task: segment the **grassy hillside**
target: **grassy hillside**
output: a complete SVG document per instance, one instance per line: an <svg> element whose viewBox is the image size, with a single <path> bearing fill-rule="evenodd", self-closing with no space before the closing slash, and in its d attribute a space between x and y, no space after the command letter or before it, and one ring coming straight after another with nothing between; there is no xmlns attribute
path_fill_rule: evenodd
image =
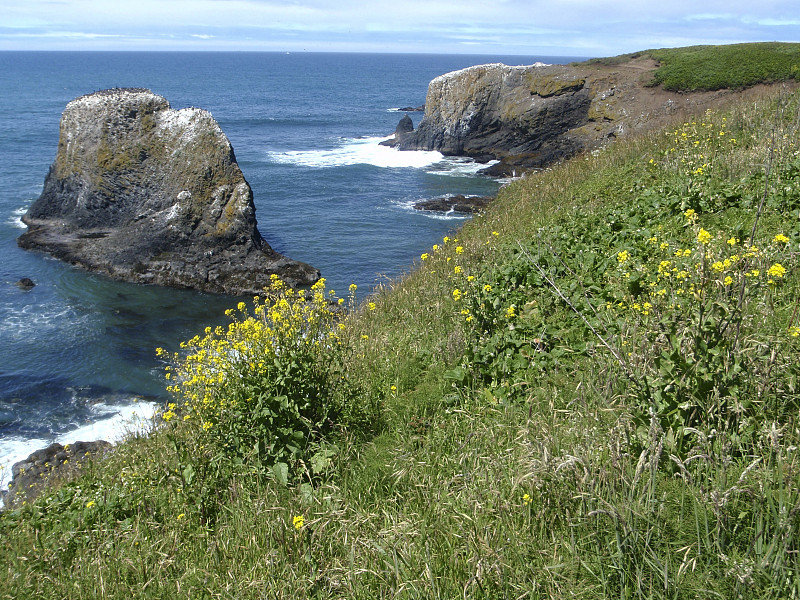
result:
<svg viewBox="0 0 800 600"><path fill-rule="evenodd" d="M721 111L710 111L644 138L628 140L508 185L490 210L421 255L412 272L356 306L351 294L331 294L320 286L302 300L276 283L268 300L231 310L233 325L190 340L183 355L169 358L175 399L149 436L131 439L81 478L30 505L0 514L0 598L786 598L800 596L800 429L800 334L798 252L800 248L800 95L783 91ZM344 320L323 301L327 295L353 305Z"/></svg>
<svg viewBox="0 0 800 600"><path fill-rule="evenodd" d="M650 84L654 86L659 85L670 91L708 91L722 89L741 89L758 84L800 80L800 44L768 42L727 45L656 49L608 58L592 59L589 63L612 64L625 63L635 58L646 57L654 59L659 65Z"/></svg>

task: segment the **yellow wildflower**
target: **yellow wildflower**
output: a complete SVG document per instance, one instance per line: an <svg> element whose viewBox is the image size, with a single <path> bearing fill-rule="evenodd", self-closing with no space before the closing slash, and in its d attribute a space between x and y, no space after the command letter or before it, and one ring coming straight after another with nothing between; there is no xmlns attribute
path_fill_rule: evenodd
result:
<svg viewBox="0 0 800 600"><path fill-rule="evenodd" d="M768 269L768 275L772 277L783 278L786 272L786 270L780 263L776 263Z"/></svg>
<svg viewBox="0 0 800 600"><path fill-rule="evenodd" d="M778 234L774 236L773 241L778 244L786 244L790 241L788 237L783 234Z"/></svg>
<svg viewBox="0 0 800 600"><path fill-rule="evenodd" d="M701 228L697 235L697 239L701 244L706 245L710 244L713 237L710 232L709 232L703 228Z"/></svg>
<svg viewBox="0 0 800 600"><path fill-rule="evenodd" d="M293 516L293 525L296 530L299 531L304 527L304 517L303 515Z"/></svg>

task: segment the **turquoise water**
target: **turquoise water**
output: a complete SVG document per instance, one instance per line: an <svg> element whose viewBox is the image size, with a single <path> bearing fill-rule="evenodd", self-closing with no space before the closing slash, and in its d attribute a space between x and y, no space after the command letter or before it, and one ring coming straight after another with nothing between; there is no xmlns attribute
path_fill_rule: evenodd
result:
<svg viewBox="0 0 800 600"><path fill-rule="evenodd" d="M475 175L480 165L431 153L401 153L377 144L393 131L402 114L396 108L423 105L429 81L442 73L482 63L529 64L536 61L567 62L565 57L239 53L0 53L0 257L0 467L55 439L110 437L122 417L133 413L148 414L164 397L164 387L154 349L159 345L171 350L213 322L236 300L191 292L119 283L80 271L40 254L18 250L15 239L25 230L19 218L38 195L56 150L60 115L68 101L80 95L112 87L145 87L167 98L174 109L194 105L211 111L231 141L245 176L253 189L260 232L275 250L318 267L332 288L343 292L353 282L366 294L377 282L406 272L419 254L461 223L463 218L422 213L411 208L413 202L453 193L494 195L501 182ZM38 285L24 292L13 284L26 276ZM416 126L422 113L410 113Z"/></svg>

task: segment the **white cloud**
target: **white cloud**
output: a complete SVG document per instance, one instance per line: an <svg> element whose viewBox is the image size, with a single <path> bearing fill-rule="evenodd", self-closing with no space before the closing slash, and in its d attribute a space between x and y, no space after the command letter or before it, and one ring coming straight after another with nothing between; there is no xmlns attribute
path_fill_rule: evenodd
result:
<svg viewBox="0 0 800 600"><path fill-rule="evenodd" d="M576 55L620 53L654 47L677 45L773 40L800 41L800 27L795 0L764 0L756 4L739 0L707 0L698 11L696 0L647 3L636 0L619 0L599 3L595 0L439 0L408 0L401 2L376 2L372 0L149 0L13 0L0 0L0 49L52 48L56 47L75 48L82 39L84 49L126 48L150 40L155 49L195 47L199 49L293 49L380 51L425 51L440 52L489 49L494 52L534 54L544 51Z"/></svg>

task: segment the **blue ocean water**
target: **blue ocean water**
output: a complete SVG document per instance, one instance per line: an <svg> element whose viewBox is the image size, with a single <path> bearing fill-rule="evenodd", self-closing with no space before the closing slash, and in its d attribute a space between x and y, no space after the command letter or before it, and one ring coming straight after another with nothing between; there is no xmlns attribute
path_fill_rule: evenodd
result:
<svg viewBox="0 0 800 600"><path fill-rule="evenodd" d="M402 114L397 108L423 105L429 80L445 72L483 63L530 64L536 61L563 63L574 58L440 55L277 53L146 53L0 52L0 405L0 484L5 466L53 440L111 438L124 417L152 414L153 405L165 399L162 369L153 352L158 345L171 350L209 324L222 322L221 313L236 300L192 292L120 283L70 267L41 254L19 250L15 239L25 230L19 218L38 195L57 148L59 120L66 103L78 96L111 87L145 87L167 98L174 109L195 105L211 112L231 141L238 161L254 193L260 232L275 250L318 267L332 288L343 292L353 282L366 294L377 282L406 272L421 252L460 224L463 217L428 214L413 210L413 202L454 193L487 195L495 193L501 182L475 175L481 165L424 152L398 152L377 144L393 131ZM29 277L38 285L26 292L14 285L21 277ZM409 113L417 125L422 113Z"/></svg>

